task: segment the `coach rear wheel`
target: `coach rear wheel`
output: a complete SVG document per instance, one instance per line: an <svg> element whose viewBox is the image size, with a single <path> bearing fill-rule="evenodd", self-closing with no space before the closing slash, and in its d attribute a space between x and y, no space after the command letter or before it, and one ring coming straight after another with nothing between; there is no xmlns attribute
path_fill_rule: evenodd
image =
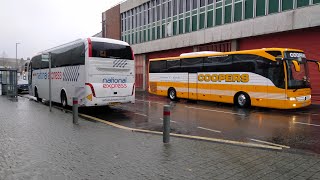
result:
<svg viewBox="0 0 320 180"><path fill-rule="evenodd" d="M173 101L177 99L176 92L174 88L170 88L168 91L168 97L171 98L169 99Z"/></svg>
<svg viewBox="0 0 320 180"><path fill-rule="evenodd" d="M61 93L61 103L63 108L66 108L68 106L67 101L67 97L64 91Z"/></svg>
<svg viewBox="0 0 320 180"><path fill-rule="evenodd" d="M239 92L241 93L238 93L235 99L235 103L240 107L242 108L247 107L249 107L251 105L251 101L249 95L243 92Z"/></svg>

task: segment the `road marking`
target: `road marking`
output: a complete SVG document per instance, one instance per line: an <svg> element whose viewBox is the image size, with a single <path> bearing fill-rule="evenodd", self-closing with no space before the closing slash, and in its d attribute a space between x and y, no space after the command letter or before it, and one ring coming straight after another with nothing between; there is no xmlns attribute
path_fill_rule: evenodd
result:
<svg viewBox="0 0 320 180"><path fill-rule="evenodd" d="M205 130L214 132L219 133L221 133L221 131L210 129L202 127L197 127L197 128Z"/></svg>
<svg viewBox="0 0 320 180"><path fill-rule="evenodd" d="M229 140L213 138L202 137L198 136L185 135L181 134L170 133L171 136L176 137L186 138L190 139L203 140L213 142L217 142L229 144L244 146L251 147L261 148L278 150L282 150L282 147L265 145L253 143L244 142ZM79 115L105 124L115 127L125 130L127 130L135 132L146 133L162 135L163 133L164 132L147 130L131 128L120 125L104 120L98 118L83 114L79 114Z"/></svg>
<svg viewBox="0 0 320 180"><path fill-rule="evenodd" d="M295 124L299 124L313 126L320 127L320 125L318 124L305 123L301 122L292 122Z"/></svg>
<svg viewBox="0 0 320 180"><path fill-rule="evenodd" d="M163 105L165 103L155 102L149 101L136 99L136 101L139 101L148 103L152 103L159 104Z"/></svg>
<svg viewBox="0 0 320 180"><path fill-rule="evenodd" d="M176 121L170 120L170 122L177 123ZM163 118L161 118L159 119L163 121Z"/></svg>
<svg viewBox="0 0 320 180"><path fill-rule="evenodd" d="M297 113L299 114L312 115L316 116L320 114L310 113L312 114L308 113Z"/></svg>
<svg viewBox="0 0 320 180"><path fill-rule="evenodd" d="M147 117L147 115L139 113L134 113L134 114Z"/></svg>
<svg viewBox="0 0 320 180"><path fill-rule="evenodd" d="M255 139L251 139L249 140L253 141L266 144L280 147L285 148L291 148L288 146L282 145L269 142Z"/></svg>
<svg viewBox="0 0 320 180"><path fill-rule="evenodd" d="M222 113L229 114L237 115L241 116L245 116L245 114L236 113L223 111L209 109L199 108L187 106L184 106L187 108L201 110L209 111Z"/></svg>

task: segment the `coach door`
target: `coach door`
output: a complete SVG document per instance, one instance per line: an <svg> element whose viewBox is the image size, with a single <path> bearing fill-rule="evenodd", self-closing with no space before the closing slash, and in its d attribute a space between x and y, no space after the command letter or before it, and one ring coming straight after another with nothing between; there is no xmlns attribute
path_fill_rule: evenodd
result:
<svg viewBox="0 0 320 180"><path fill-rule="evenodd" d="M188 95L189 97L187 98L196 100L198 99L197 94L198 94L197 91L198 91L197 84L197 73L188 73Z"/></svg>
<svg viewBox="0 0 320 180"><path fill-rule="evenodd" d="M186 59L181 59L181 67L183 71L188 73L188 98L191 99L198 100L198 78L197 76L198 72L201 72L203 67L203 58L184 58Z"/></svg>

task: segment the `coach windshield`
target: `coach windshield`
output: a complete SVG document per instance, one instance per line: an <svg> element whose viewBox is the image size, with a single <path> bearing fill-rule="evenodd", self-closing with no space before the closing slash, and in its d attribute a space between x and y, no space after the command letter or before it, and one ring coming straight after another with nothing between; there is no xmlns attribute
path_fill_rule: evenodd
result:
<svg viewBox="0 0 320 180"><path fill-rule="evenodd" d="M130 46L120 44L116 44L103 42L92 42L92 57L106 58L119 59L133 60L132 51L130 47Z"/></svg>

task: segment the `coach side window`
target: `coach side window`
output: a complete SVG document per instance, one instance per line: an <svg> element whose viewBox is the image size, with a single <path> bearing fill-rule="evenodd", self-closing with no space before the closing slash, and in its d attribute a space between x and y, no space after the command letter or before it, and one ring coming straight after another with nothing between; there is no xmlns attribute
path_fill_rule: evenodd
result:
<svg viewBox="0 0 320 180"><path fill-rule="evenodd" d="M165 72L181 72L181 61L179 60L167 60L167 71Z"/></svg>
<svg viewBox="0 0 320 180"><path fill-rule="evenodd" d="M193 73L202 72L203 70L203 58L190 58L186 59L181 59L181 72L186 72Z"/></svg>
<svg viewBox="0 0 320 180"><path fill-rule="evenodd" d="M217 56L209 57L204 59L203 71L206 72L231 72L233 71L232 66L232 57L231 55L227 55L225 56Z"/></svg>
<svg viewBox="0 0 320 180"><path fill-rule="evenodd" d="M163 60L164 61L150 61L150 67L149 72L152 73L157 73L164 72L166 69L166 64L167 62Z"/></svg>
<svg viewBox="0 0 320 180"><path fill-rule="evenodd" d="M257 68L259 68L256 66L258 66L256 61L260 59L260 56L253 55L241 54L239 55L234 55L233 64L233 71L236 72L251 72L255 73Z"/></svg>
<svg viewBox="0 0 320 180"><path fill-rule="evenodd" d="M41 57L42 56L38 55L34 57L33 57L31 61L32 63L32 68L33 70L40 69L41 69Z"/></svg>

